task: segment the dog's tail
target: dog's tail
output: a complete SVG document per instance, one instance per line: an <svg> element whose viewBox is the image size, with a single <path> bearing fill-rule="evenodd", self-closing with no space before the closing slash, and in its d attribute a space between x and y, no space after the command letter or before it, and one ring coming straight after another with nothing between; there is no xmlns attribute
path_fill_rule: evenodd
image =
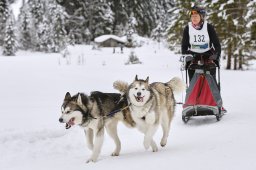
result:
<svg viewBox="0 0 256 170"><path fill-rule="evenodd" d="M113 85L114 89L118 90L123 96L126 92L127 92L129 84L128 86L128 83L120 80L118 80L114 82Z"/></svg>
<svg viewBox="0 0 256 170"><path fill-rule="evenodd" d="M165 84L168 84L166 85L172 88L173 92L177 93L181 93L182 92L186 89L186 85L180 78L176 77L172 78L171 80Z"/></svg>

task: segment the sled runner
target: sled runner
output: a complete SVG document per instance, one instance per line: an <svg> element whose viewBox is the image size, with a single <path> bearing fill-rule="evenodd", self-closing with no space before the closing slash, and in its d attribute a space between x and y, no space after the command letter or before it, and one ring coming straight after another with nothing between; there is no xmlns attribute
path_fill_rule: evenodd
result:
<svg viewBox="0 0 256 170"><path fill-rule="evenodd" d="M220 69L218 64L216 64L214 56L212 57L204 56L200 55L200 56L185 55L181 57L182 66L181 70L184 71L185 69L186 79L186 83L187 87L185 101L183 104L182 119L186 124L192 116L204 116L211 115L216 116L217 121L219 121L225 111L222 105L222 99L220 93ZM210 73L210 71L214 70L218 67L218 82ZM194 71L193 77L188 82L188 71L189 69Z"/></svg>

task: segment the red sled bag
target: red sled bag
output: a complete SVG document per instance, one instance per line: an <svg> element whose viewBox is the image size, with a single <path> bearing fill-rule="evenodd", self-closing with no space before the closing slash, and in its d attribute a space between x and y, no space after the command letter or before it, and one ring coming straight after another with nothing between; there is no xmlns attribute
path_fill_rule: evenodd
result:
<svg viewBox="0 0 256 170"><path fill-rule="evenodd" d="M193 76L193 77L189 83L189 86L186 92L186 96L184 104L183 103L182 119L186 124L190 118L190 117L195 116L200 116L213 115L217 117L215 118L219 121L223 114L222 109L222 100L220 92L220 85L218 86L217 82L208 69L210 65L204 64L206 65L196 65L196 68L194 68L195 72ZM213 67L217 67L216 65ZM190 69L192 68L187 68Z"/></svg>

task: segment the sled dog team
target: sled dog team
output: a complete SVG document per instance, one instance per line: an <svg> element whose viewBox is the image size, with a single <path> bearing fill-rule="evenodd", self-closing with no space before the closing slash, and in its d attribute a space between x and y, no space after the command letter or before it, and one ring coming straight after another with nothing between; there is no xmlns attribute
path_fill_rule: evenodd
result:
<svg viewBox="0 0 256 170"><path fill-rule="evenodd" d="M84 128L88 148L92 151L91 157L86 162L95 162L99 155L102 147L104 135L104 128L110 137L114 140L115 146L112 156L118 156L121 149L121 143L117 131L117 125L120 120L128 127L135 127L144 134L144 140L143 142L145 149L151 148L153 152L157 152L158 148L156 143L153 138L158 126L161 125L163 131L163 135L160 144L163 148L166 145L170 129L172 119L174 115L175 108L175 104L174 92L180 92L185 90L185 85L182 80L176 77L172 78L168 83L157 82L149 83L149 76L145 80L138 79L137 75L131 84L121 81L114 81L113 86L120 93L104 93L96 91L92 92L89 96L83 93L79 93L72 96L68 91L66 94L61 109L62 114L59 120L62 123L66 123L66 130L74 125L78 125Z"/></svg>

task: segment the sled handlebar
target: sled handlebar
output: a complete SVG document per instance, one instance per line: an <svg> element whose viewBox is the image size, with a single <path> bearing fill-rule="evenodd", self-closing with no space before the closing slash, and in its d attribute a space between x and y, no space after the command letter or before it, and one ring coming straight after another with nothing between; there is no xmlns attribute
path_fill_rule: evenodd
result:
<svg viewBox="0 0 256 170"><path fill-rule="evenodd" d="M193 55L191 54L187 54L181 55L180 60L181 62L188 61L186 62L191 61L195 59L199 60L201 59L205 59L216 60L216 61L218 60L218 56L216 54L212 54L204 53L205 54L194 53Z"/></svg>
<svg viewBox="0 0 256 170"><path fill-rule="evenodd" d="M187 62L189 62L193 60L193 56L190 54L186 55L183 55L181 56L179 61L182 63L181 66L180 70L183 71L186 69Z"/></svg>
<svg viewBox="0 0 256 170"><path fill-rule="evenodd" d="M199 54L191 55L193 54L186 54L181 56L179 61L183 64L181 66L181 71L182 71L186 70L191 63L196 64L201 66L201 69L203 65L207 65L212 62L214 65L215 63L215 67L219 67L219 62L218 57L217 55L213 55Z"/></svg>

